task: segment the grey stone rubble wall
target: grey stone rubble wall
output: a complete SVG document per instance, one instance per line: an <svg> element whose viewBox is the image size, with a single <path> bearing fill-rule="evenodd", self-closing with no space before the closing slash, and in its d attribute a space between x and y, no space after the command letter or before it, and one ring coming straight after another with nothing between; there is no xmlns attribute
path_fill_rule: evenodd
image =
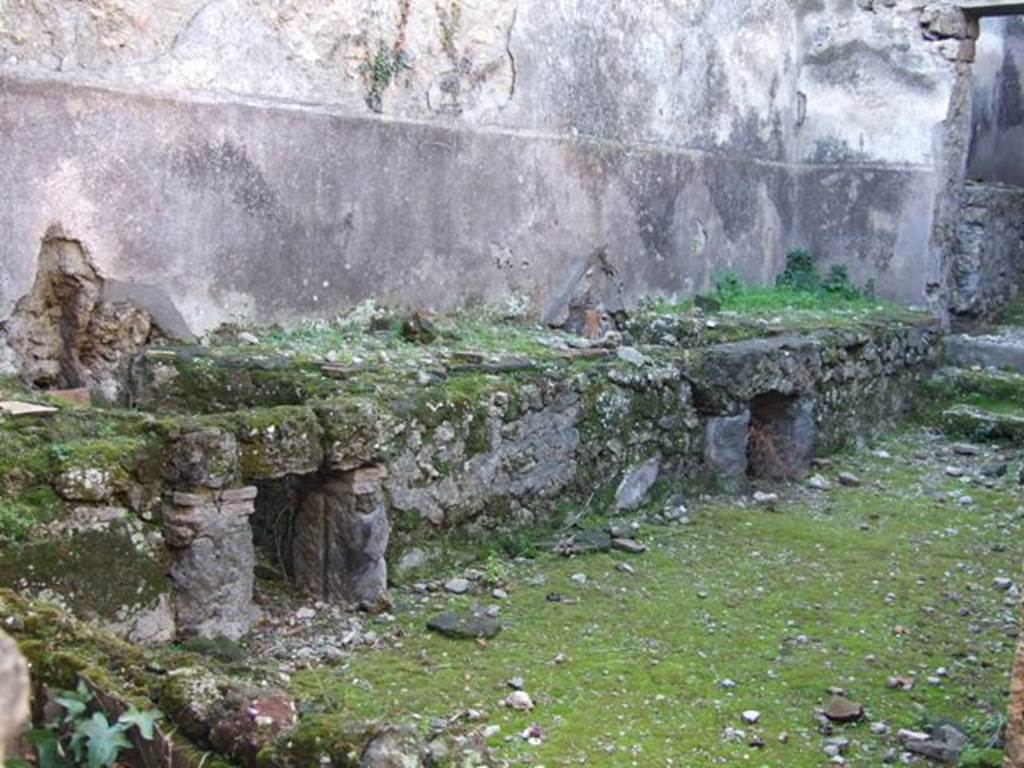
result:
<svg viewBox="0 0 1024 768"><path fill-rule="evenodd" d="M119 300L134 299L165 331L203 331L229 320L267 322L330 315L369 296L443 310L480 300L562 319L567 303L584 294L611 311L650 293L683 296L705 287L723 270L736 270L749 280L770 281L790 246L809 245L828 262L845 262L860 283L874 276L885 295L919 303L944 287L946 209L940 204L955 183L960 121L952 120L973 50L972 32L951 5L894 1L793 5L782 1L701 0L687 5L493 0L469 5L346 0L330 4L299 0L283 8L255 0L95 3L87 10L65 4L0 0L7 33L0 45L0 153L18 160L0 167L0 319L32 285L42 236L55 223L80 244Z"/></svg>
<svg viewBox="0 0 1024 768"><path fill-rule="evenodd" d="M488 505L500 500L513 503L527 519L521 523L529 523L529 513L521 506L553 499L575 480L579 465L581 401L585 385L582 381L542 382L527 385L518 395L522 415L510 420L505 417L508 394L498 392L485 404L485 424L476 426L489 446L488 450L470 455L471 448L452 425L443 425L430 435L415 425L403 450L389 462L389 477L385 484L389 506L397 514L412 514L434 526L452 527L477 518ZM461 468L457 473L438 470L446 466ZM471 413L469 418L482 418Z"/></svg>
<svg viewBox="0 0 1024 768"><path fill-rule="evenodd" d="M1018 298L1024 281L1024 187L968 183L964 188L957 234L958 257L954 271L952 311L958 315L976 318L990 318L1009 302Z"/></svg>

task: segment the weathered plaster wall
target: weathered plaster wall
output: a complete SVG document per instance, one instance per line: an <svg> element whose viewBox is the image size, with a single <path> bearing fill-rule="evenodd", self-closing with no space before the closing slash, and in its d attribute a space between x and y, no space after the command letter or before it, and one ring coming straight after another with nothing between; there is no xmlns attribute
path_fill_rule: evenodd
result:
<svg viewBox="0 0 1024 768"><path fill-rule="evenodd" d="M845 263L858 283L874 278L884 293L920 303L927 297L937 302L943 286L948 233L955 211L950 190L962 178L960 142L967 123L957 114L969 76L974 32L960 13L936 2L922 11L921 4L896 0L827 0L806 5L800 13L800 74L798 87L806 107L801 111L796 234L799 241L831 261Z"/></svg>
<svg viewBox="0 0 1024 768"><path fill-rule="evenodd" d="M977 61L975 65L972 110L972 133L968 174L972 180L1024 185L1024 60L1024 16L982 19Z"/></svg>
<svg viewBox="0 0 1024 768"><path fill-rule="evenodd" d="M735 267L753 280L772 276L789 240L793 191L785 161L795 141L793 31L783 0L654 4L575 2L298 2L279 4L219 0L171 3L3 3L1 149L19 161L4 168L0 205L0 318L30 286L41 233L54 221L83 243L103 276L163 288L195 331L235 318L265 321L331 313L370 295L444 310L474 300L520 302L556 318L568 297L587 290L613 309L649 292L686 293L709 284L715 272Z"/></svg>
<svg viewBox="0 0 1024 768"><path fill-rule="evenodd" d="M266 322L333 313L369 295L444 310L476 300L519 304L558 320L568 300L586 292L613 310L649 293L682 295L707 287L718 273L734 269L753 281L771 279L789 247L808 244L826 260L848 262L855 279L874 277L884 294L919 303L943 281L943 261L931 241L943 218L936 201L948 180L942 138L956 86L960 41L945 32L926 39L919 5L907 0L870 3L836 0L795 6L784 0L669 0L648 4L586 0L387 0L212 0L0 1L0 154L17 160L0 168L0 319L30 289L41 238L54 222L83 245L101 276L116 280L122 295L143 293L199 332L231 319Z"/></svg>

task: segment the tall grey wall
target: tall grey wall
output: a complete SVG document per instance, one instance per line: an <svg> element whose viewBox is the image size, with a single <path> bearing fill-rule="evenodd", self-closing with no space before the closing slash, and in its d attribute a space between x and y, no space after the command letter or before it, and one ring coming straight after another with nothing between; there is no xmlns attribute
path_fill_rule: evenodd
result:
<svg viewBox="0 0 1024 768"><path fill-rule="evenodd" d="M572 298L587 293L612 310L650 293L680 297L710 285L716 274L733 269L751 280L771 280L789 248L805 244L896 298L920 304L941 282L941 194L951 173L942 148L963 65L965 30L937 30L913 0L833 0L796 4L779 0L294 0L0 0L0 155L13 161L0 164L0 320L31 287L42 236L54 224L82 244L100 274L134 294L155 297L197 332L230 320L265 322L331 314L369 296L443 310L477 301L524 306L555 320Z"/></svg>
<svg viewBox="0 0 1024 768"><path fill-rule="evenodd" d="M983 19L974 74L972 134L968 175L974 180L1024 186L1024 16Z"/></svg>

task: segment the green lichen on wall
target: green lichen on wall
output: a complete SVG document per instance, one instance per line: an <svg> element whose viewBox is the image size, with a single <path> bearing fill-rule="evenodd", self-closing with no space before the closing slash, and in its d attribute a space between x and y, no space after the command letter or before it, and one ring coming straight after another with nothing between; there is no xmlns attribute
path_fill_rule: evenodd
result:
<svg viewBox="0 0 1024 768"><path fill-rule="evenodd" d="M143 386L139 405L153 411L176 411L198 413L212 413L251 408L304 404L308 400L332 396L339 388L339 382L324 375L318 364L286 358L254 356L250 358L229 355L171 356L166 359L146 360L141 375L155 379Z"/></svg>
<svg viewBox="0 0 1024 768"><path fill-rule="evenodd" d="M322 429L316 414L312 408L301 406L284 406L273 408L240 411L234 419L240 446L240 475L247 483L257 479L281 477L287 474L302 474L316 471L323 463Z"/></svg>

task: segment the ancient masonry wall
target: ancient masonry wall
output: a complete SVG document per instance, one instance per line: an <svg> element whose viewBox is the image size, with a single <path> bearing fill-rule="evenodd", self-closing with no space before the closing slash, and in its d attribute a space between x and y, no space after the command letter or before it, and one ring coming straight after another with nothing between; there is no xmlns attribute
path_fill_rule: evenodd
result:
<svg viewBox="0 0 1024 768"><path fill-rule="evenodd" d="M557 366L466 364L410 395L400 387L394 399L374 397L356 381L342 382L337 393L299 405L317 384L309 375L283 368L274 369L176 354L148 354L141 362L137 399L158 416L138 414L140 435L98 450L73 451L49 481L70 512L47 528L47 538L0 550L0 577L24 591L45 595L140 642L166 640L176 635L240 636L253 620L253 526L261 535L287 532L269 552L306 589L323 601L373 606L385 599L389 579L401 579L445 556L445 542L550 527L565 505L656 516L675 513L671 496L711 481L743 485L750 476L789 479L807 471L811 457L868 437L904 412L916 382L936 360L939 335L935 325L899 325L732 342L699 349L680 349L673 339L674 315L649 327L662 346L593 355L597 349ZM51 555L73 536L78 551L117 553L125 594L107 580L106 564ZM279 503L260 503L281 482L299 488L282 519ZM226 401L262 406L236 412L218 411L216 388L202 382L219 382Z"/></svg>
<svg viewBox="0 0 1024 768"><path fill-rule="evenodd" d="M232 320L264 322L330 315L369 296L442 310L482 300L559 321L574 298L614 311L646 294L689 295L729 269L757 282L772 279L790 246L810 246L828 262L845 262L857 281L873 278L886 295L916 303L940 301L948 270L951 187L962 174L960 116L974 32L957 10L903 0L794 4L778 0L708 0L656 3L524 0L417 2L406 0L297 0L274 4L250 0L102 0L73 4L0 0L0 155L13 161L0 165L0 319L13 315L8 334L22 325L16 305L32 292L47 232L74 243L102 283L102 302L133 301L164 331L184 336ZM35 348L22 344L6 354L8 371Z"/></svg>
<svg viewBox="0 0 1024 768"><path fill-rule="evenodd" d="M967 183L964 188L956 239L958 256L954 272L952 310L959 315L987 318L994 315L1009 302L1018 299L1024 279L1024 187L995 184Z"/></svg>

